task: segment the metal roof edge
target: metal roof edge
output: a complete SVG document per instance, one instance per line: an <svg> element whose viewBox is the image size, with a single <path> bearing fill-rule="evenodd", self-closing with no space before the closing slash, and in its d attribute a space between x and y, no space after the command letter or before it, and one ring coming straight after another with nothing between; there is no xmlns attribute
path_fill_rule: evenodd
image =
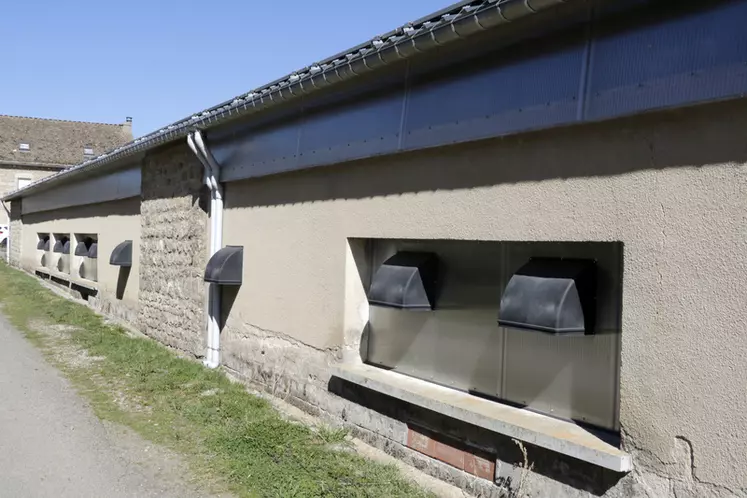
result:
<svg viewBox="0 0 747 498"><path fill-rule="evenodd" d="M249 115L349 80L366 73L377 70L397 61L414 57L433 49L512 22L562 4L581 0L465 0L382 35L294 72L263 86L183 119L87 161L32 183L21 189L6 194L1 200L8 201L19 198L71 176L83 173L185 137L191 131L208 129L237 118Z"/></svg>
<svg viewBox="0 0 747 498"><path fill-rule="evenodd" d="M20 161L8 160L0 159L0 166L6 166L26 168L35 169L47 169L60 170L68 168L73 166L73 164L66 164L50 163L40 162Z"/></svg>

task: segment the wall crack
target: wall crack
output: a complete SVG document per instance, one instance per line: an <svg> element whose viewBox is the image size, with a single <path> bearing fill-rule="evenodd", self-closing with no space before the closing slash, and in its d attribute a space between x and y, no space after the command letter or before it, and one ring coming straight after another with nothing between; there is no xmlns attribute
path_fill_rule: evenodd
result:
<svg viewBox="0 0 747 498"><path fill-rule="evenodd" d="M308 348L320 353L329 354L331 353L336 355L340 351L340 347L326 348L321 348L313 346L281 332L279 332L263 328L251 323L246 323L238 327L231 328L236 331L242 338L263 339L275 339L287 342L289 346L302 347ZM258 337L253 331L259 331L263 336ZM247 327L253 330L251 331L246 331Z"/></svg>

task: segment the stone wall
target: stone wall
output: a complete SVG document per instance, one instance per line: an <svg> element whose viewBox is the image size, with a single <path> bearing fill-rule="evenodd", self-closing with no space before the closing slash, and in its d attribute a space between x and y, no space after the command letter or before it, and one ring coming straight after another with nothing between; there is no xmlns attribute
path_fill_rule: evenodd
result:
<svg viewBox="0 0 747 498"><path fill-rule="evenodd" d="M60 169L44 169L40 168L28 169L4 164L0 164L0 193L3 195L11 192L17 189L19 178L25 178L34 181L38 180L56 173ZM0 210L0 224L8 224L7 214L4 210Z"/></svg>
<svg viewBox="0 0 747 498"><path fill-rule="evenodd" d="M207 215L200 206L203 171L202 166L185 144L176 144L154 152L145 158L142 175L140 286L138 327L145 333L165 344L196 356L203 356L205 351L206 289L203 278L207 257Z"/></svg>
<svg viewBox="0 0 747 498"><path fill-rule="evenodd" d="M21 256L23 236L23 223L21 214L22 204L22 200L20 199L8 204L11 211L9 227L12 234L10 237L10 259L9 263L14 266L20 266L21 262Z"/></svg>
<svg viewBox="0 0 747 498"><path fill-rule="evenodd" d="M123 321L128 324L133 325L137 323L139 315L139 311L137 303L131 303L123 301L108 293L106 294L100 294L88 298L89 305L100 312Z"/></svg>

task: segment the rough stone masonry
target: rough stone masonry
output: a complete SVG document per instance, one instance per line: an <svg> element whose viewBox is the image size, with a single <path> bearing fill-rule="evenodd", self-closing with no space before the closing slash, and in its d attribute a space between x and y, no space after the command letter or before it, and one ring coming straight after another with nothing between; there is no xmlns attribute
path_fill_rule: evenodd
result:
<svg viewBox="0 0 747 498"><path fill-rule="evenodd" d="M177 144L157 151L145 158L142 171L141 242L139 313L138 324L140 329L166 345L189 353L197 357L203 356L205 348L206 290L203 275L207 254L207 215L200 205L203 171L200 163L184 144Z"/></svg>

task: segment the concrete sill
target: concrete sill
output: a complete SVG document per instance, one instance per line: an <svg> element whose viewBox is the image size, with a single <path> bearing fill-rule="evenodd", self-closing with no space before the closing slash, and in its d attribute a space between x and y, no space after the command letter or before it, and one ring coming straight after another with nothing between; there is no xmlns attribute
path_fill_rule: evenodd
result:
<svg viewBox="0 0 747 498"><path fill-rule="evenodd" d="M52 270L46 267L39 267L34 271L50 276L48 277L52 277L69 282L70 282L71 278L70 274L68 274Z"/></svg>
<svg viewBox="0 0 747 498"><path fill-rule="evenodd" d="M40 273L68 282L68 285L72 284L80 287L94 291L98 291L96 283L92 281L72 277L70 274L58 272L45 267L39 267L34 270L38 273Z"/></svg>
<svg viewBox="0 0 747 498"><path fill-rule="evenodd" d="M363 364L333 366L332 375L350 382L456 419L461 420L497 433L618 472L628 472L632 470L632 460L631 456L571 422L561 420L483 399L458 391L393 372Z"/></svg>
<svg viewBox="0 0 747 498"><path fill-rule="evenodd" d="M98 288L95 282L83 279L75 278L68 276L68 280L69 280L71 284L87 289L94 291L98 291Z"/></svg>

